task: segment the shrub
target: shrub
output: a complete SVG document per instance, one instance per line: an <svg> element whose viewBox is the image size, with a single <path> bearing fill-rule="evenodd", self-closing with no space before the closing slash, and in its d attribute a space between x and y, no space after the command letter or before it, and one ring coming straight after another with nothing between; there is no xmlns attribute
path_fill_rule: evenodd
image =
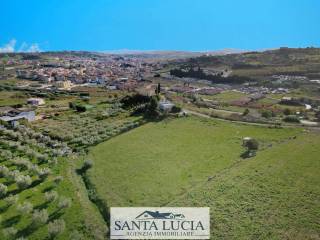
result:
<svg viewBox="0 0 320 240"><path fill-rule="evenodd" d="M89 159L88 159L84 161L83 167L82 167L84 171L88 170L88 169L92 168L93 164L93 161Z"/></svg>
<svg viewBox="0 0 320 240"><path fill-rule="evenodd" d="M69 108L71 109L75 109L76 106L75 103L71 102L69 102Z"/></svg>
<svg viewBox="0 0 320 240"><path fill-rule="evenodd" d="M20 171L16 170L12 170L14 171L9 171L8 175L5 177L7 177L9 181L15 181L18 176L20 176Z"/></svg>
<svg viewBox="0 0 320 240"><path fill-rule="evenodd" d="M286 116L283 120L286 122L296 123L300 123L300 121L298 117L293 115L288 115L290 116Z"/></svg>
<svg viewBox="0 0 320 240"><path fill-rule="evenodd" d="M290 109L288 108L287 108L283 110L284 115L291 115L292 114Z"/></svg>
<svg viewBox="0 0 320 240"><path fill-rule="evenodd" d="M65 223L63 219L57 219L52 222L49 222L48 227L48 231L50 238L54 238L58 235L62 233L65 229Z"/></svg>
<svg viewBox="0 0 320 240"><path fill-rule="evenodd" d="M15 238L17 233L17 229L13 227L10 227L3 229L3 235L8 239L17 239Z"/></svg>
<svg viewBox="0 0 320 240"><path fill-rule="evenodd" d="M62 197L59 202L58 205L58 207L59 209L68 208L71 206L71 200L68 198L66 198Z"/></svg>
<svg viewBox="0 0 320 240"><path fill-rule="evenodd" d="M50 191L45 193L45 198L47 202L52 202L58 199L58 193L55 191Z"/></svg>
<svg viewBox="0 0 320 240"><path fill-rule="evenodd" d="M32 164L29 160L22 158L16 158L12 160L13 164L15 164L21 172L22 169L23 170L28 169L30 168Z"/></svg>
<svg viewBox="0 0 320 240"><path fill-rule="evenodd" d="M31 185L32 181L31 177L29 175L23 176L25 175L20 175L16 177L15 180L17 185L19 189L25 189Z"/></svg>
<svg viewBox="0 0 320 240"><path fill-rule="evenodd" d="M6 166L0 166L0 177L4 177L8 176L8 175L10 171Z"/></svg>
<svg viewBox="0 0 320 240"><path fill-rule="evenodd" d="M171 113L177 113L181 112L181 107L177 106L173 106L171 110Z"/></svg>
<svg viewBox="0 0 320 240"><path fill-rule="evenodd" d="M244 116L248 115L250 111L248 110L250 109L246 108L243 113L242 115Z"/></svg>
<svg viewBox="0 0 320 240"><path fill-rule="evenodd" d="M47 210L43 209L44 210L35 210L32 215L32 224L36 227L38 227L46 223L48 219L48 215Z"/></svg>
<svg viewBox="0 0 320 240"><path fill-rule="evenodd" d="M38 166L39 165L31 165L29 169L28 170L29 174L36 175L38 175L38 173L40 170Z"/></svg>
<svg viewBox="0 0 320 240"><path fill-rule="evenodd" d="M244 146L249 150L247 151L258 150L259 146L259 144L257 140L255 139L251 139L247 141L246 141Z"/></svg>
<svg viewBox="0 0 320 240"><path fill-rule="evenodd" d="M265 110L263 112L262 110L261 116L265 118L271 118L273 115L271 111Z"/></svg>
<svg viewBox="0 0 320 240"><path fill-rule="evenodd" d="M46 179L51 173L51 170L48 168L43 168L39 170L38 173L39 178L42 180Z"/></svg>
<svg viewBox="0 0 320 240"><path fill-rule="evenodd" d="M54 178L54 183L58 185L63 179L63 176L58 176Z"/></svg>
<svg viewBox="0 0 320 240"><path fill-rule="evenodd" d="M1 183L0 184L0 197L2 197L6 195L8 191L8 190L7 186Z"/></svg>
<svg viewBox="0 0 320 240"><path fill-rule="evenodd" d="M76 105L75 109L76 109L77 112L85 112L87 110L85 106L81 105Z"/></svg>
<svg viewBox="0 0 320 240"><path fill-rule="evenodd" d="M72 232L69 236L69 240L84 240L83 235L76 230Z"/></svg>
<svg viewBox="0 0 320 240"><path fill-rule="evenodd" d="M32 212L33 210L33 206L32 204L28 202L24 202L23 204L19 204L17 207L17 211L21 213L22 214L28 214Z"/></svg>
<svg viewBox="0 0 320 240"><path fill-rule="evenodd" d="M43 154L40 155L39 154L37 158L40 164L45 163L47 163L49 159L48 156L49 155Z"/></svg>
<svg viewBox="0 0 320 240"><path fill-rule="evenodd" d="M18 202L19 197L17 196L19 195L10 195L4 199L6 203L10 206Z"/></svg>

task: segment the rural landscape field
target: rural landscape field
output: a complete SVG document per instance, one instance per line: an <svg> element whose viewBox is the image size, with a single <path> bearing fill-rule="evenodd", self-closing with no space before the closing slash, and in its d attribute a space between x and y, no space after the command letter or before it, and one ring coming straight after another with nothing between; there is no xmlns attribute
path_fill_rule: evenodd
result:
<svg viewBox="0 0 320 240"><path fill-rule="evenodd" d="M282 49L258 53L254 52L208 57L185 58L177 60L160 60L156 57L128 55L120 59L115 55L88 53L47 53L3 54L0 107L1 113L1 154L0 181L1 239L108 239L110 207L146 207L150 206L169 207L210 207L211 239L319 239L320 167L319 107L320 99L318 82L311 79L319 75L316 69L320 66L320 51L314 48L308 49ZM257 56L265 64L270 55L283 59L268 74L259 76L246 71L245 81L238 75L220 76L212 73L223 66L233 72L233 59L243 58L249 68L257 72L260 67L248 66L248 56ZM117 64L125 65L145 62L144 75L135 76L134 67L119 67L119 73L133 74L132 79L118 78L107 69L107 75L90 75ZM305 66L309 71L295 67L295 72L276 74L283 64L295 65L296 57L313 59L313 63ZM78 83L67 80L75 69L84 68L92 58L99 60L97 67L87 66L86 72L74 76L82 81ZM193 76L176 76L177 70ZM71 67L74 61L81 62L80 66ZM210 71L211 75L196 76ZM54 80L63 75L64 81ZM200 65L192 67L198 60ZM48 81L40 78L53 78Z"/></svg>
<svg viewBox="0 0 320 240"><path fill-rule="evenodd" d="M0 240L202 239L223 240L320 240L320 27L320 1L264 0L259 1L175 0L101 0L27 1L11 0L1 2L0 27Z"/></svg>

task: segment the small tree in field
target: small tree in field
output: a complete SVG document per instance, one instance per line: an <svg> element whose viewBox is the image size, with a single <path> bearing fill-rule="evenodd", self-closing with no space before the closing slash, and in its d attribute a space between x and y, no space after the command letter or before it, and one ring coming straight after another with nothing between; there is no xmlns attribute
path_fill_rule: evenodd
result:
<svg viewBox="0 0 320 240"><path fill-rule="evenodd" d="M4 199L6 203L10 206L18 202L19 197L17 196L19 195L10 195Z"/></svg>
<svg viewBox="0 0 320 240"><path fill-rule="evenodd" d="M51 170L48 168L41 168L43 169L39 169L38 174L39 178L43 181L44 180L51 174Z"/></svg>
<svg viewBox="0 0 320 240"><path fill-rule="evenodd" d="M6 195L8 191L8 190L7 186L1 183L0 184L0 197L2 197Z"/></svg>
<svg viewBox="0 0 320 240"><path fill-rule="evenodd" d="M256 151L257 151L259 147L259 143L256 139L250 138L246 138L245 140L244 138L243 146L248 149L243 153L241 155L242 158L248 158L252 157L256 155Z"/></svg>
<svg viewBox="0 0 320 240"><path fill-rule="evenodd" d="M58 204L58 208L60 209L69 208L71 205L71 200L68 198L62 197L59 202Z"/></svg>
<svg viewBox="0 0 320 240"><path fill-rule="evenodd" d="M283 110L284 115L288 115L287 116L292 114L292 111L288 108L287 108Z"/></svg>
<svg viewBox="0 0 320 240"><path fill-rule="evenodd" d="M48 231L50 238L54 238L60 234L65 230L65 223L63 219L56 219L58 220L53 220L55 221L49 223L48 226Z"/></svg>
<svg viewBox="0 0 320 240"><path fill-rule="evenodd" d="M57 186L63 179L63 176L58 176L54 178L54 182Z"/></svg>
<svg viewBox="0 0 320 240"><path fill-rule="evenodd" d="M45 193L45 198L47 202L52 202L58 199L58 193L55 191L50 191Z"/></svg>
<svg viewBox="0 0 320 240"><path fill-rule="evenodd" d="M83 165L82 170L84 172L93 167L93 161L89 159L85 160Z"/></svg>
<svg viewBox="0 0 320 240"><path fill-rule="evenodd" d="M25 189L31 185L32 181L31 177L29 175L23 176L25 175L20 175L16 177L15 180L17 185L19 189Z"/></svg>
<svg viewBox="0 0 320 240"><path fill-rule="evenodd" d="M44 210L35 210L33 214L32 215L32 223L34 227L38 227L44 224L48 221L48 214L47 210L43 209Z"/></svg>
<svg viewBox="0 0 320 240"><path fill-rule="evenodd" d="M0 177L4 177L8 176L8 175L10 171L6 166L0 166Z"/></svg>
<svg viewBox="0 0 320 240"><path fill-rule="evenodd" d="M16 239L17 229L13 227L10 227L3 229L3 234L6 238L7 239Z"/></svg>
<svg viewBox="0 0 320 240"><path fill-rule="evenodd" d="M32 212L33 210L33 206L32 204L28 202L24 202L23 204L19 204L17 207L17 211L21 213L22 214L28 214Z"/></svg>
<svg viewBox="0 0 320 240"><path fill-rule="evenodd" d="M248 110L250 109L246 108L243 113L242 115L244 116L248 115L250 111Z"/></svg>
<svg viewBox="0 0 320 240"><path fill-rule="evenodd" d="M251 139L247 141L246 141L244 145L245 145L245 146L248 150L249 151L254 151L258 150L259 146L259 144L257 140L255 139Z"/></svg>

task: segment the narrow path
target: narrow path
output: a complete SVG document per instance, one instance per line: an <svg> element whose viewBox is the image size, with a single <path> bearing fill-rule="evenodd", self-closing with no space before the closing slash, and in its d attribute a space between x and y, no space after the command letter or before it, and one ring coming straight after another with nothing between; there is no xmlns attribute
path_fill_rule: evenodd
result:
<svg viewBox="0 0 320 240"><path fill-rule="evenodd" d="M229 122L241 124L245 125L260 126L267 127L275 125L272 123L258 123L252 122L238 121L225 119L221 118L213 117L209 115L201 113L187 109L181 109L187 113L197 116L201 117L206 118L212 119L225 122ZM320 127L318 126L308 126L292 124L282 124L281 127L284 128L302 128L310 130L320 131Z"/></svg>
<svg viewBox="0 0 320 240"><path fill-rule="evenodd" d="M67 176L75 188L76 194L81 205L83 212L86 217L85 220L85 224L92 235L94 239L103 240L105 238L108 228L103 219L99 211L94 204L93 205L88 196L87 190L83 181L81 177L76 172L76 166L75 161L77 160L73 156L68 163Z"/></svg>

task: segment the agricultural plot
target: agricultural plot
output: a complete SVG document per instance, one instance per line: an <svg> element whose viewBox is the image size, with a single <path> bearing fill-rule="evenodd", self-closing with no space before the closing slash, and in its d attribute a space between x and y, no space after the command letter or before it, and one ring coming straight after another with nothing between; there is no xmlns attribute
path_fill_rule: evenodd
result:
<svg viewBox="0 0 320 240"><path fill-rule="evenodd" d="M241 92L233 91L227 91L220 93L216 95L209 96L205 95L203 95L201 96L205 99L208 99L217 101L222 102L229 103L236 100L247 97L247 94Z"/></svg>
<svg viewBox="0 0 320 240"><path fill-rule="evenodd" d="M320 216L319 206L320 200L320 180L319 176L320 160L319 156L320 152L319 144L320 138L318 133L305 133L297 135L296 139L277 144L272 147L258 153L256 157L235 165L231 168L221 172L211 181L198 188L189 190L179 199L169 204L173 206L209 206L211 213L211 239L318 239L320 230L319 222Z"/></svg>
<svg viewBox="0 0 320 240"><path fill-rule="evenodd" d="M262 127L237 124L193 117L174 119L159 122L152 122L111 139L90 149L88 158L93 159L94 165L88 172L89 179L94 186L98 195L110 206L160 206L168 204L194 188L196 189L218 174L246 160L242 160L240 156L244 149L242 145L242 138L248 136L256 138L260 143L262 152L266 151L274 146L289 140L301 132L296 129L273 129Z"/></svg>
<svg viewBox="0 0 320 240"><path fill-rule="evenodd" d="M14 129L0 128L0 209L1 215L0 230L0 239L41 239L58 236L62 239L68 239L71 235L88 236L85 228L81 228L84 218L78 201L73 194L75 190L73 186L66 177L65 171L66 165L66 156L71 153L71 149L63 143L52 139L24 126L20 126ZM82 229L79 233L76 229Z"/></svg>
<svg viewBox="0 0 320 240"><path fill-rule="evenodd" d="M25 104L27 97L26 95L20 92L16 91L11 92L7 92L1 91L0 94L0 107L5 106L10 106L20 104Z"/></svg>
<svg viewBox="0 0 320 240"><path fill-rule="evenodd" d="M34 123L34 127L46 133L53 138L67 142L72 148L81 148L93 145L101 142L123 131L126 131L139 125L141 118L139 117L131 117L120 109L105 108L105 115L101 115L101 108L97 112L95 108L87 112L81 114L70 111L60 116Z"/></svg>

